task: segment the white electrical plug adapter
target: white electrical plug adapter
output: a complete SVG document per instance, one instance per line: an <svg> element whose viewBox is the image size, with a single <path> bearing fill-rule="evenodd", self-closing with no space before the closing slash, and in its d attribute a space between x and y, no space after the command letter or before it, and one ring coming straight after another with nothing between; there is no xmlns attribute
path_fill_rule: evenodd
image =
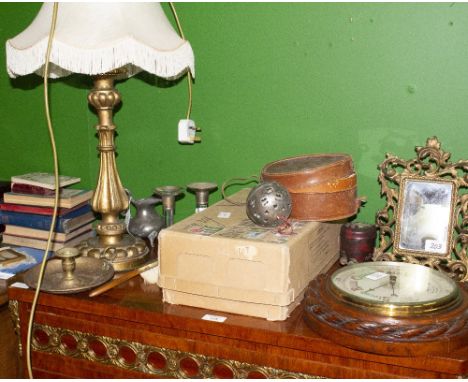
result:
<svg viewBox="0 0 468 382"><path fill-rule="evenodd" d="M196 136L196 132L202 129L197 128L194 121L189 119L180 119L178 126L178 142L185 144L194 144L195 142L199 142L202 140Z"/></svg>

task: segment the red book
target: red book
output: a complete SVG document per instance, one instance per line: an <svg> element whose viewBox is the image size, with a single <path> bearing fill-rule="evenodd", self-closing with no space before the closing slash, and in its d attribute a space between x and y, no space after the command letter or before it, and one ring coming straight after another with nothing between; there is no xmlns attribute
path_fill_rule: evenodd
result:
<svg viewBox="0 0 468 382"><path fill-rule="evenodd" d="M0 203L3 198L3 194L6 192L10 192L11 190L11 183L10 181L6 181L0 180ZM4 231L5 227L3 224L0 224L0 233L2 233Z"/></svg>
<svg viewBox="0 0 468 382"><path fill-rule="evenodd" d="M32 185L19 183L12 183L11 187L11 191L16 193L31 194L43 195L54 196L55 194L55 190L50 189L39 186Z"/></svg>
<svg viewBox="0 0 468 382"><path fill-rule="evenodd" d="M53 207L44 207L28 205L17 204L7 203L0 203L0 210L11 211L16 212L36 214L43 215L53 215ZM58 208L57 215L60 216L68 213L78 209L89 203L90 202L86 201L71 208Z"/></svg>

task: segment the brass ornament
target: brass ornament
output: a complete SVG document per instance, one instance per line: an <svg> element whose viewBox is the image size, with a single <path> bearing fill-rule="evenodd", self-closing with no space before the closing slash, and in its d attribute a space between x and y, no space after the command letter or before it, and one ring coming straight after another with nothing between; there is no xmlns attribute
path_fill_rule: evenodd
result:
<svg viewBox="0 0 468 382"><path fill-rule="evenodd" d="M460 191L468 186L468 160L460 160L454 163L449 161L451 154L441 149L441 144L437 137L429 137L426 142L426 146L418 146L414 148L417 154L416 159L404 160L392 154L387 153L386 158L379 166L380 173L378 179L381 186L381 194L386 200L386 206L376 214L376 222L379 232L380 245L374 250L373 261L379 261L383 260L402 261L424 265L445 272L456 281L468 281L468 194ZM405 211L413 206L408 186L431 185L434 191L446 189L451 190L452 194L449 205L445 206L447 210L447 234L444 242L446 249L439 252L423 247L414 249L402 244L401 235L405 225ZM436 240L425 240L430 243Z"/></svg>
<svg viewBox="0 0 468 382"><path fill-rule="evenodd" d="M202 211L208 208L209 194L217 189L218 187L216 183L208 182L194 182L187 185L187 189L195 194L196 200L196 205L195 212L197 213Z"/></svg>
<svg viewBox="0 0 468 382"><path fill-rule="evenodd" d="M76 248L69 248L65 247L55 252L55 258L48 260L45 270L43 280L41 286L41 290L49 293L62 294L77 293L94 288L110 280L114 275L114 270L110 263L102 259L79 256L79 250ZM41 266L40 264L27 271L24 275L24 282L31 288L36 289L40 273Z"/></svg>
<svg viewBox="0 0 468 382"><path fill-rule="evenodd" d="M124 369L163 377L184 378L219 378L217 370L222 370L232 375L232 378L246 378L254 374L270 379L318 379L323 377L314 376L261 366L233 360L228 360L197 354L147 345L139 343L102 336L35 323L32 344L32 350L87 360L94 362L115 366ZM127 360L121 355L125 352L132 354L131 360ZM72 347L66 344L66 341L76 344ZM102 351L95 351L100 347ZM153 358L159 361L154 363ZM192 367L186 367L187 363Z"/></svg>
<svg viewBox="0 0 468 382"><path fill-rule="evenodd" d="M173 224L174 220L175 203L176 199L182 192L182 188L178 186L166 185L167 186L162 186L155 188L154 193L161 197L163 208L164 217L165 223L165 227L169 227Z"/></svg>
<svg viewBox="0 0 468 382"><path fill-rule="evenodd" d="M252 189L247 196L246 207L246 213L250 220L256 224L265 227L276 227L284 223L285 220L290 216L292 208L292 200L288 189L276 181L263 181Z"/></svg>
<svg viewBox="0 0 468 382"><path fill-rule="evenodd" d="M145 262L149 250L144 241L127 234L124 222L119 219L120 213L127 210L129 206L129 198L122 185L117 169L115 154L114 136L116 127L113 122L113 108L120 103L121 99L120 95L114 87L114 80L122 74L121 70L116 70L109 73L95 76L93 89L88 96L88 101L96 109L99 121L96 127L99 139L98 150L100 154L100 169L96 187L91 202L93 210L101 215L101 222L95 227L98 237L89 239L78 246L82 255L97 258L103 258L110 261L116 271L124 271L136 268Z"/></svg>
<svg viewBox="0 0 468 382"><path fill-rule="evenodd" d="M9 306L10 314L14 328L14 330L18 340L18 354L20 358L22 357L22 353L21 332L20 327L19 308L19 304L17 300L9 300Z"/></svg>

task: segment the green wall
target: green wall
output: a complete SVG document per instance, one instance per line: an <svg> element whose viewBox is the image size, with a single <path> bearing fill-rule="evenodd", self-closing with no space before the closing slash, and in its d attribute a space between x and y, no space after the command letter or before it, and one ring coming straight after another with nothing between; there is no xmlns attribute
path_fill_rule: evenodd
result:
<svg viewBox="0 0 468 382"><path fill-rule="evenodd" d="M172 84L162 83L147 75L141 75L118 84L124 103L116 115L118 164L122 181L138 198L148 196L156 186L167 184L185 185L193 181L213 180L220 184L226 179L258 174L265 163L288 156L309 153L345 152L352 155L358 175L359 194L369 198L356 219L373 223L375 214L386 202L380 199L377 167L388 151L407 159L415 157L414 147L425 143L427 137L437 134L445 150L452 152L452 160L466 159L466 126L468 122L468 4L455 3L178 3L177 8L186 35L193 47L196 59L196 76L192 117L203 130L201 144L191 146L177 144L177 123L186 113L187 96L185 80ZM0 73L1 121L0 179L7 179L12 175L36 170L52 171L49 140L44 117L41 79L33 75L12 81L3 69ZM73 76L65 80L52 81L50 98L62 173L82 177L82 187L94 187L98 166L94 125L97 119L85 100L91 81L84 76ZM3 41L16 35L28 25L40 7L39 3L0 3L0 36ZM186 216L194 210L194 197L189 194L177 204L176 221ZM219 191L210 198L213 202L221 197ZM5 53L2 49L0 59L5 63Z"/></svg>

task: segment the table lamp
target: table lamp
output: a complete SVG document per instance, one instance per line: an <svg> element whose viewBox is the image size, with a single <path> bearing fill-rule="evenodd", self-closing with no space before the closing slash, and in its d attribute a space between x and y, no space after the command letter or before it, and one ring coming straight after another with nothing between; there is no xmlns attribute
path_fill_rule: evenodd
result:
<svg viewBox="0 0 468 382"><path fill-rule="evenodd" d="M180 37L171 25L159 3L59 3L55 29L50 56L49 78L57 78L74 73L93 75L94 87L88 97L88 101L96 109L98 117L97 129L99 142L100 168L96 186L91 203L93 210L101 215L101 220L96 227L97 237L89 239L79 247L83 255L109 259L117 272L132 269L145 262L148 249L142 240L127 234L125 224L118 216L129 207L129 199L120 180L115 159L113 108L120 103L120 95L114 87L115 79L129 78L142 70L166 79L176 79L188 72L194 75L194 55L189 42ZM42 76L53 13L53 3L44 3L33 22L20 34L6 42L7 67L10 78L35 73Z"/></svg>

